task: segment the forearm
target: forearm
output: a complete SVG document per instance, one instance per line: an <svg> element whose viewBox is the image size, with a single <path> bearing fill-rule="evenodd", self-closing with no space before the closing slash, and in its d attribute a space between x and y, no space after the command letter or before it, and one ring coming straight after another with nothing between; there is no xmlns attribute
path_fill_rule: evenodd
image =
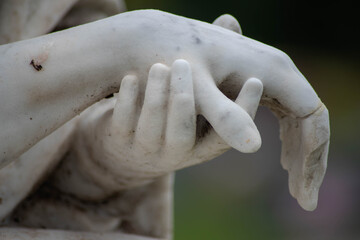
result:
<svg viewBox="0 0 360 240"><path fill-rule="evenodd" d="M21 154L47 135L90 105L109 94L118 90L122 76L129 68L125 65L126 52L129 36L127 24L127 19L119 15L113 19L96 22L60 32L28 40L0 46L0 101L4 104L0 105L0 144L0 165L5 164Z"/></svg>
<svg viewBox="0 0 360 240"><path fill-rule="evenodd" d="M36 144L36 145L26 152L13 162L0 170L0 179L2 179L0 186L1 201L0 208L0 220L3 220L8 214L12 212L17 205L37 186L50 174L65 154L69 146L72 136L73 128L75 123L74 119L63 126Z"/></svg>

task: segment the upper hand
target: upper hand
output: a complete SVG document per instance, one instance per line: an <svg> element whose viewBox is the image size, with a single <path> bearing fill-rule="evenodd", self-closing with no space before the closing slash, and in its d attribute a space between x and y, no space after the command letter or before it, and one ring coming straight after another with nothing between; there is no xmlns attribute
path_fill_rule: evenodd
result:
<svg viewBox="0 0 360 240"><path fill-rule="evenodd" d="M259 79L264 87L261 103L270 108L280 120L281 141L283 140L281 162L283 167L289 171L289 186L291 194L296 197L301 206L308 210L312 210L316 207L318 190L324 177L326 167L330 133L328 111L311 86L286 54L279 50L241 35L239 33L205 23L157 11L140 11L128 13L136 16L141 26L132 37L141 47L143 42L152 48L135 48L133 54L138 54L144 66L148 66L147 60L165 61L168 65L177 58L184 58L191 64L193 73L195 102L198 113L204 116L210 123L220 137L229 145L242 152L252 152L257 150L261 143L259 134L251 118L238 106L225 95L236 96L246 80L253 77ZM223 26L232 26L235 24L223 24ZM216 22L221 25L221 20Z"/></svg>

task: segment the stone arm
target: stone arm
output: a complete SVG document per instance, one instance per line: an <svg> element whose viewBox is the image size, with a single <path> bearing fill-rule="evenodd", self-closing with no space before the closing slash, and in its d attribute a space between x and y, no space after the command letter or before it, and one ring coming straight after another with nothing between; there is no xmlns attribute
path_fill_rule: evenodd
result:
<svg viewBox="0 0 360 240"><path fill-rule="evenodd" d="M60 176L64 171L64 166L78 162L78 160L73 157L80 158L76 153L85 148L79 145L79 141L74 141L74 135L85 135L79 133L80 129L87 132L95 129L85 129L76 127L82 123L80 122L88 122L87 116L91 114L97 116L96 121L101 120L101 114L114 110L114 99L111 100L106 100L89 108L82 116L79 124L78 117L75 118L49 135L8 165L2 168L0 172L0 198L1 202L0 209L0 220L5 219L24 198L30 194L32 190L51 174L55 167L63 160L64 164L62 164L56 175L66 179L70 172L74 174L66 188L76 192L77 196L76 188L83 183L83 179L73 179L77 174L73 172L78 168L73 166L70 170L65 170L65 175ZM224 15L219 18L214 23L238 32L241 31L239 26L236 20L228 15ZM85 187L87 193L91 192L91 183L87 182L87 188ZM106 198L107 194L103 194L105 191L101 191L100 198ZM147 181L152 181L157 174L153 174ZM95 194L99 194L99 188L92 189ZM132 102L134 109L139 104L139 100L136 104ZM69 14L69 19L73 19L73 14ZM126 116L126 113L118 113L118 115ZM136 119L131 119L129 115L128 121L133 121ZM94 123L91 125L101 125L101 123ZM167 80L165 80L164 87L166 87ZM137 172L142 172L140 167ZM122 93L126 92L123 87ZM110 186L103 186L106 189ZM155 92L150 94L158 94ZM122 128L124 126L116 126ZM90 146L96 148L98 146ZM117 175L121 175L120 171Z"/></svg>
<svg viewBox="0 0 360 240"><path fill-rule="evenodd" d="M151 67L147 83L144 99L142 104L143 97L139 92L139 80L134 76L129 75L123 79L119 93L114 100L105 100L89 108L80 116L73 143L65 159L55 173L52 182L62 192L73 195L82 200L101 201L121 191L135 188L149 183L164 175L171 173L179 169L197 164L213 159L230 148L218 135L214 130L200 120L196 121L196 115L193 88L192 72L188 62L184 60L176 60L170 68L162 64L156 64ZM256 79L249 79L244 85L235 102L253 118L257 109L262 92L262 83Z"/></svg>
<svg viewBox="0 0 360 240"><path fill-rule="evenodd" d="M171 235L171 185L167 175L177 169L196 164L209 160L230 148L216 133L213 129L206 129L199 137L196 133L197 126L191 69L189 63L184 60L176 60L171 68L161 64L156 64L151 67L145 92L144 103L140 103L143 97L139 92L139 80L134 76L127 76L123 79L119 93L115 99L106 99L92 106L82 113L75 124L75 132L65 156L42 188L15 211L8 219L10 226L40 227L84 231L113 231L117 229L125 230L131 226L131 232L147 236L162 237ZM240 106L253 118L257 109L262 92L262 83L256 79L248 79L235 102ZM40 163L45 160L34 159L28 154L24 154L34 162ZM47 143L53 139L53 134L44 141L38 144ZM86 213L71 206L79 206L87 211ZM66 204L69 200L73 205ZM43 166L39 163L37 168ZM25 162L28 167L33 167ZM55 219L50 216L56 215Z"/></svg>
<svg viewBox="0 0 360 240"><path fill-rule="evenodd" d="M38 38L0 46L0 101L8 103L0 105L0 122L1 162L5 164L14 159L88 106L108 95L119 90L121 80L125 75L134 74L140 79L139 84L140 91L144 91L148 69L155 63L160 62L169 66L178 58L186 58L193 67L194 90L196 113L204 116L224 141L229 145L243 152L254 152L260 145L260 137L252 120L245 111L228 98L235 99L240 89L248 79L254 77L260 80L264 87L261 103L269 107L279 116L283 143L282 165L289 171L290 191L305 209L314 209L317 201L317 190L325 173L329 135L328 112L310 85L297 69L287 55L278 50L223 28L157 11L149 10L124 13L110 18Z"/></svg>

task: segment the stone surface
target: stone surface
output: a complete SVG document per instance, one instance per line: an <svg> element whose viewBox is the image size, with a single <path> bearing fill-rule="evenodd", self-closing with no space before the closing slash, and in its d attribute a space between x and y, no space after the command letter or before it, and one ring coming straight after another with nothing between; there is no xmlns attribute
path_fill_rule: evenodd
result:
<svg viewBox="0 0 360 240"><path fill-rule="evenodd" d="M242 35L240 25L231 15L223 15L210 24L154 10L144 10L126 13L56 33L0 46L0 69L2 80L0 91L0 113L0 155L0 217L3 226L60 229L70 231L34 230L0 228L0 236L33 239L57 238L62 239L99 238L97 233L77 233L71 231L124 232L159 238L172 238L172 171L210 160L232 147L244 153L257 151L261 144L260 135L253 121L259 103L270 108L279 119L283 144L281 162L289 174L290 191L304 209L312 210L316 207L318 191L325 173L329 138L328 112L310 85L285 53ZM106 1L102 8L95 10L97 1L84 0L77 3L61 22L63 27L73 25L100 18L113 13L107 6L114 6L117 11L122 8L118 1ZM24 39L49 30L41 24L29 34L9 36L4 23L0 28L4 42ZM30 5L16 6L5 0L0 11L10 8L18 9L24 16L33 10ZM108 233L103 239L143 239L117 233ZM75 1L67 1L58 14L62 16ZM97 102L106 96L120 91L112 98ZM54 22L59 22L62 17L54 16ZM40 8L39 20L45 14Z"/></svg>

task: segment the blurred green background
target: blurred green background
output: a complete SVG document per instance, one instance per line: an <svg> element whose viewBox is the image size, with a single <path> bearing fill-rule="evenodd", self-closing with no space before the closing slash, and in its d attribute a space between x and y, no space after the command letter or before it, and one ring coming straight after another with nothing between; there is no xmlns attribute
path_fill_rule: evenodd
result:
<svg viewBox="0 0 360 240"><path fill-rule="evenodd" d="M300 70L307 78L329 110L331 121L331 141L327 173L320 191L318 208L312 212L302 210L288 192L287 173L280 167L280 151L279 130L277 121L267 109L261 107L255 119L263 139L263 146L256 154L242 154L232 150L210 162L179 171L176 176L175 193L175 240L196 239L317 239L360 239L360 160L360 146L358 138L360 131L360 96L359 23L355 1L337 1L245 0L200 1L196 0L126 0L129 10L153 8L208 22L212 21L223 13L229 13L239 19L244 35L274 46L288 53Z"/></svg>

